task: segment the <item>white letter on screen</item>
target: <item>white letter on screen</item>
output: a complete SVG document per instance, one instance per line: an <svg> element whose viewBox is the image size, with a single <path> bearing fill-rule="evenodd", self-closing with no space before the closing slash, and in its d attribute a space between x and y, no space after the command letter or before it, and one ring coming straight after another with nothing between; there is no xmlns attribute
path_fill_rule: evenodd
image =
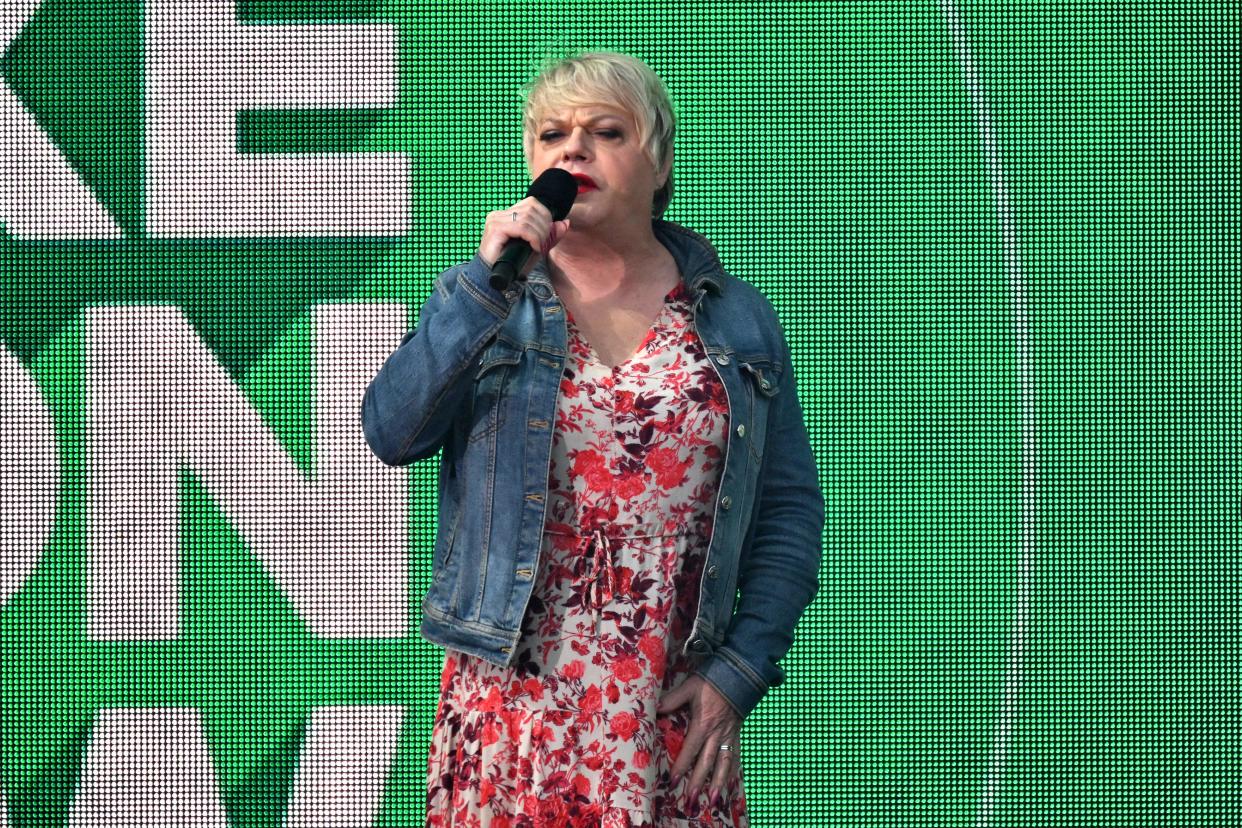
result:
<svg viewBox="0 0 1242 828"><path fill-rule="evenodd" d="M283 828L371 828L378 814L400 735L404 711L403 706L333 706L315 708L299 758L297 771L284 821Z"/></svg>
<svg viewBox="0 0 1242 828"><path fill-rule="evenodd" d="M53 532L60 487L60 471L52 415L37 384L15 355L0 344L0 608L4 607L34 571Z"/></svg>
<svg viewBox="0 0 1242 828"><path fill-rule="evenodd" d="M402 152L240 153L237 146L237 113L243 110L392 108L398 99L398 37L395 25L371 23L257 24L238 21L233 0L148 0L145 7L146 207L147 233L159 238L404 236L411 230L409 158Z"/></svg>
<svg viewBox="0 0 1242 828"><path fill-rule="evenodd" d="M100 710L84 759L68 822L69 828L115 828L119 826L141 826L152 828L228 828L219 782L211 761L200 711L190 708L133 708Z"/></svg>
<svg viewBox="0 0 1242 828"><path fill-rule="evenodd" d="M37 240L118 238L123 235L120 228L14 91L0 78L0 143L4 148L0 162L0 222L14 238ZM4 55L35 14L43 0L6 0L0 7L0 55Z"/></svg>
<svg viewBox="0 0 1242 828"><path fill-rule="evenodd" d="M406 326L404 304L339 304L315 308L317 388L308 390L316 400L316 472L305 476L183 315L173 306L96 307L87 312L84 361L86 400L83 468L86 487L88 636L97 640L169 640L179 635L178 471L187 468L199 481L313 633L326 638L404 638L408 629L405 470L386 467L367 448L358 419L363 392Z"/></svg>

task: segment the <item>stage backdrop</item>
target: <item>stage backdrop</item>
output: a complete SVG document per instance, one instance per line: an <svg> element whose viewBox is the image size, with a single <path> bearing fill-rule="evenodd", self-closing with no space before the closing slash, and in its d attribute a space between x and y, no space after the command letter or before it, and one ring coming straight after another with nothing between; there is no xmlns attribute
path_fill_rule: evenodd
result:
<svg viewBox="0 0 1242 828"><path fill-rule="evenodd" d="M2 486L0 826L404 826L420 824L426 755L442 653L416 635L431 560L436 460L387 470L367 453L356 416L363 387L412 321L438 272L475 254L485 215L522 197L519 87L546 53L605 47L640 55L665 79L679 110L674 199L666 217L708 235L730 271L769 295L787 327L827 505L821 590L784 662L789 677L745 722L742 751L753 826L968 825L1222 826L1239 822L1238 176L1237 11L1230 3L711 2L228 2L224 0L0 0L3 41L0 92L0 471Z"/></svg>

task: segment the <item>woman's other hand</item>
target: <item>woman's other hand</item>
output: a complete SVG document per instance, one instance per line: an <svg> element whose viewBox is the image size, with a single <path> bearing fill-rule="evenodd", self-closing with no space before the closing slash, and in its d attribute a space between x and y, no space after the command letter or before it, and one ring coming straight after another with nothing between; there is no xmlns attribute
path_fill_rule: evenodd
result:
<svg viewBox="0 0 1242 828"><path fill-rule="evenodd" d="M484 232L478 252L484 263L491 268L500 256L509 240L515 238L525 239L541 256L547 254L568 232L570 224L569 219L553 222L550 210L531 195L506 209L490 212L486 219ZM538 256L531 256L519 275L523 277L538 263Z"/></svg>
<svg viewBox="0 0 1242 828"><path fill-rule="evenodd" d="M693 770L688 787L691 798L697 797L710 775L709 797L714 803L720 794L737 775L739 766L738 755L742 720L721 693L699 675L692 674L682 684L668 692L661 700L657 708L657 713L668 713L688 703L691 708L691 717L681 751L672 770L673 785L684 776L693 762ZM719 750L722 744L729 745L731 749L726 751Z"/></svg>

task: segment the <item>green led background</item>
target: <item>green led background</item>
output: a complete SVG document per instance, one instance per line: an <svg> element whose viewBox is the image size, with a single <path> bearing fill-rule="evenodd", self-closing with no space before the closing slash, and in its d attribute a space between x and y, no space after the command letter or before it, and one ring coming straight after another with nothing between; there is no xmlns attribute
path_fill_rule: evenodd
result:
<svg viewBox="0 0 1242 828"><path fill-rule="evenodd" d="M1238 517L1238 12L1233 3L905 2L281 2L0 0L4 45L0 74L0 330L1 412L0 826L421 825L425 764L442 654L416 635L435 522L435 461L395 473L400 532L373 531L348 496L288 503L263 456L314 492L328 491L325 456L362 442L347 420L319 443L339 387L347 410L444 269L474 254L486 215L524 192L519 89L544 54L603 47L639 55L666 81L679 113L674 196L666 217L710 237L728 269L769 295L787 327L827 505L822 586L783 665L789 676L747 719L741 746L753 826L969 825L1230 826L1242 820ZM352 515L362 543L408 563L398 629L361 629L348 611L332 635L308 622L305 608L333 605L351 577L332 568L299 610L253 538L294 555L318 543L313 515ZM337 794L373 796L346 817L299 787L300 772L335 755L367 755L379 770L363 779L336 774ZM173 569L129 585L91 552L97 523L116 562L154 559L143 537L163 536ZM146 792L100 778L150 748L148 765L190 768L185 781ZM132 526L105 526L116 475L133 478ZM297 159L334 156L356 165L323 185ZM148 480L145 459L193 443L208 461L173 460ZM136 452L104 466L106 443L118 435ZM240 468L262 485L228 488ZM325 363L327 329L345 333ZM255 158L293 161L253 174ZM322 49L354 30L341 56ZM305 523L283 534L286 511Z"/></svg>

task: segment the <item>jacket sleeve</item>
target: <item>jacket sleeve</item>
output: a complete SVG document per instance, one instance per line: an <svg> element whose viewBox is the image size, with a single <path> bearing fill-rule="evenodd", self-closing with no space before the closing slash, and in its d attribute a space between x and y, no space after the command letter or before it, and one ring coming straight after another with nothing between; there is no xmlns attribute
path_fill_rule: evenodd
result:
<svg viewBox="0 0 1242 828"><path fill-rule="evenodd" d="M416 327L404 335L397 349L389 356L365 391L361 408L361 422L366 441L378 458L389 466L400 466L434 455L443 444L473 382L471 368L480 351L501 327L518 295L517 286L503 293L489 286L489 268L477 253L473 260L440 274L429 297L421 309Z"/></svg>
<svg viewBox="0 0 1242 828"><path fill-rule="evenodd" d="M796 389L796 382L787 343L781 338L786 367L769 421L764 457L761 464L756 505L739 560L738 599L722 644L695 671L726 697L737 713L745 719L770 688L780 685L786 676L777 663L793 645L795 625L818 592L825 507L815 462Z"/></svg>

